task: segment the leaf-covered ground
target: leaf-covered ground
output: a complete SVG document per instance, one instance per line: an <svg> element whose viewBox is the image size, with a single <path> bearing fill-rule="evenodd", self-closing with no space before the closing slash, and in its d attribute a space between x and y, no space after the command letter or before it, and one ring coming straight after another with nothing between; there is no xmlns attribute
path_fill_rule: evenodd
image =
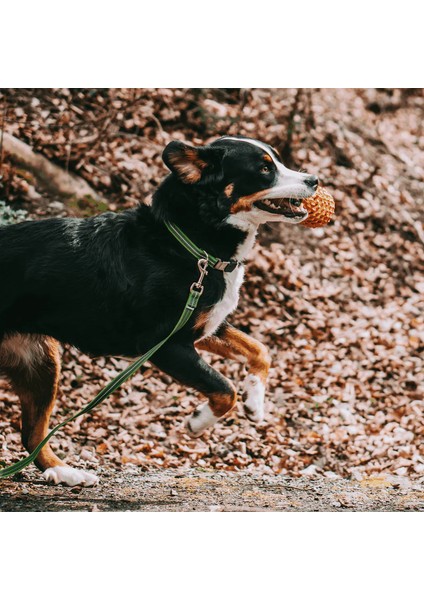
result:
<svg viewBox="0 0 424 600"><path fill-rule="evenodd" d="M162 148L170 139L183 139L198 145L223 134L244 134L277 146L288 166L317 174L337 200L335 222L324 229L312 230L284 224L263 229L248 266L239 308L230 321L268 345L274 361L268 390L266 422L255 429L239 409L196 442L185 436L182 423L200 399L153 368L146 368L92 414L79 419L56 436L53 446L74 465L148 469L152 467L242 469L255 474L322 474L328 478L347 477L358 479L384 473L424 483L424 246L423 218L424 172L423 90L185 90L2 90L0 100L4 107L4 128L58 164L82 176L103 195L113 211L147 201L166 171L161 161ZM127 363L117 359L92 359L71 348L64 349L62 383L54 421L83 405ZM46 198L31 177L15 168L4 158L0 183L0 198L16 208L25 208L34 219L54 214L90 214L102 208L96 205L66 203L56 198ZM15 398L0 381L0 400L2 460L8 462L23 455L19 439L19 409ZM242 382L244 366L220 360L207 358L235 382Z"/></svg>

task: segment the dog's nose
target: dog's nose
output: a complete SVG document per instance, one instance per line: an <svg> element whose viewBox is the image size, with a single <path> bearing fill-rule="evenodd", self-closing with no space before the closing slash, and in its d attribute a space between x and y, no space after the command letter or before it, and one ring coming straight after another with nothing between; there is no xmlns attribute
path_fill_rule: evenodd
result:
<svg viewBox="0 0 424 600"><path fill-rule="evenodd" d="M305 181L306 185L307 185L316 190L318 186L319 181L317 177L313 175L309 175Z"/></svg>

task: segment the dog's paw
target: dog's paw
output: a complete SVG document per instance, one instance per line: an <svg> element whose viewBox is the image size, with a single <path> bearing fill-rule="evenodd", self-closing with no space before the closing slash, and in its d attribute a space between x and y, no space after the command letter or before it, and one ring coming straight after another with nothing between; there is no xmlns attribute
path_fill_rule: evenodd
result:
<svg viewBox="0 0 424 600"><path fill-rule="evenodd" d="M71 486L81 485L82 486L87 487L95 485L98 481L98 477L95 475L82 470L66 466L58 466L49 468L42 473L47 482L58 484L62 483Z"/></svg>
<svg viewBox="0 0 424 600"><path fill-rule="evenodd" d="M264 418L264 405L265 387L262 381L257 375L249 374L244 381L243 404L245 413L248 419L255 422L261 422Z"/></svg>
<svg viewBox="0 0 424 600"><path fill-rule="evenodd" d="M218 421L218 417L214 415L210 407L208 401L198 407L189 417L186 421L186 430L189 436L193 438L196 438L202 435L203 432L208 428L213 426Z"/></svg>

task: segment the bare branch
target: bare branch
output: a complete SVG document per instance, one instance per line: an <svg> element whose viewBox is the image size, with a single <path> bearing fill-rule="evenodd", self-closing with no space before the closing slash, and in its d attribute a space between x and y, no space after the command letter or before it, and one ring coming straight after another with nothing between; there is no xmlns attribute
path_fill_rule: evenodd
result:
<svg viewBox="0 0 424 600"><path fill-rule="evenodd" d="M28 145L8 133L4 132L3 137L3 146L4 152L10 156L10 160L19 166L27 170L33 174L40 186L49 192L60 196L81 198L82 197L89 196L97 200L102 200L101 196L81 177L69 173L60 167L52 163L42 155L34 152Z"/></svg>

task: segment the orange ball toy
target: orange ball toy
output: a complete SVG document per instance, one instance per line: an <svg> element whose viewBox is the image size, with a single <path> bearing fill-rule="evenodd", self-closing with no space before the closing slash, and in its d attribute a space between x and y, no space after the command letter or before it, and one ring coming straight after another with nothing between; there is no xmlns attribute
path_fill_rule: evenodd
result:
<svg viewBox="0 0 424 600"><path fill-rule="evenodd" d="M308 216L305 220L301 222L301 225L311 228L323 227L330 221L335 211L335 203L333 198L323 187L318 187L314 195L302 201L303 206L308 212Z"/></svg>

